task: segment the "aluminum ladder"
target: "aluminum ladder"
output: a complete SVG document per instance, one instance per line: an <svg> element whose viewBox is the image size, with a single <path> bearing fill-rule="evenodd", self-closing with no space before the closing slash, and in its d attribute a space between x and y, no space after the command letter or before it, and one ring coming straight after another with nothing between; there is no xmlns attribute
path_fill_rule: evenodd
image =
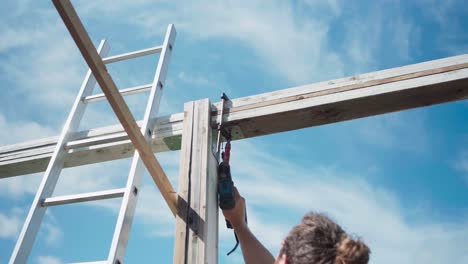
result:
<svg viewBox="0 0 468 264"><path fill-rule="evenodd" d="M88 70L59 138L55 149L39 187L10 259L9 264L22 264L26 262L46 211L47 207L75 203L122 197L122 200L112 241L107 260L82 263L98 263L121 264L126 250L129 233L135 210L143 172L145 168L137 152L135 151L125 187L123 188L94 192L52 197L56 185L64 164L64 159L69 151L73 149L73 145L69 144L78 129L88 103L107 99L104 94L92 95L96 82L91 70ZM160 54L153 82L149 84L120 90L122 95L127 95L149 91L149 97L143 119L140 127L143 134L151 133L154 127L157 114L176 35L175 25L170 24L167 29L163 44L159 46L114 56L106 57L109 49L105 40L101 41L97 50L103 61L106 64L156 53ZM146 136L147 140L152 138Z"/></svg>

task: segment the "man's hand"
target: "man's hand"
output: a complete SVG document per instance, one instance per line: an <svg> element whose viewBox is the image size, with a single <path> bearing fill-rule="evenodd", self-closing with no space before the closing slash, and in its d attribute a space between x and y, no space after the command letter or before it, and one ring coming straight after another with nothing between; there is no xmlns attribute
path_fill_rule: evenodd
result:
<svg viewBox="0 0 468 264"><path fill-rule="evenodd" d="M228 210L223 210L223 214L227 220L231 223L238 238L241 246L244 258L245 264L272 264L276 261L273 256L257 239L249 229L245 221L246 209L246 204L245 200L239 193L236 187L233 188L234 193L235 203L235 208Z"/></svg>
<svg viewBox="0 0 468 264"><path fill-rule="evenodd" d="M239 229L244 228L247 226L245 222L245 212L246 208L245 203L246 205L245 200L239 193L236 187L233 187L235 202L235 206L233 209L227 210L222 210L225 217L232 225L235 231Z"/></svg>

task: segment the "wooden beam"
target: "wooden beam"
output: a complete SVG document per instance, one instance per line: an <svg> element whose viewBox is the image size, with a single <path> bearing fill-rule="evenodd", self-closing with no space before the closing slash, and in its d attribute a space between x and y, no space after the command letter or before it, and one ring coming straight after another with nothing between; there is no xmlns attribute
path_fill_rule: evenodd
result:
<svg viewBox="0 0 468 264"><path fill-rule="evenodd" d="M345 78L287 89L233 100L224 118L226 124L239 128L243 138L253 137L308 127L332 123L430 105L460 100L468 98L468 55L453 57L432 61ZM219 123L220 115L215 115L212 123ZM216 113L220 113L220 103L215 105Z"/></svg>
<svg viewBox="0 0 468 264"><path fill-rule="evenodd" d="M184 104L184 113L183 128L180 159L178 187L176 223L175 242L173 264L186 264L185 260L187 257L187 243L188 239L187 235L189 226L187 225L188 221L189 207L189 191L190 165L193 142L192 137L193 129L194 102L188 102Z"/></svg>
<svg viewBox="0 0 468 264"><path fill-rule="evenodd" d="M369 116L460 100L468 98L468 54L426 62L318 83L235 99L228 103L224 120L232 127L236 139L248 138L313 126L326 124ZM29 143L23 143L0 148L0 178L35 172L44 170L53 150L54 140L39 140ZM66 167L127 157L133 149L124 139L120 138L107 144L95 145L78 150L65 162ZM165 131L157 130L153 136L153 151L162 151L180 149L183 113L179 113L161 119ZM220 119L218 110L221 104L215 104L212 108L212 127L216 127ZM92 139L92 137L82 134L83 139ZM98 129L94 135L98 135L103 131ZM122 133L122 129L109 134ZM170 141L171 145L165 144Z"/></svg>
<svg viewBox="0 0 468 264"><path fill-rule="evenodd" d="M176 200L172 186L159 163L155 157L147 140L151 132L144 131L147 137L145 138L118 89L108 72L102 59L96 51L94 46L72 5L69 0L53 0L54 4L71 35L92 72L104 93L111 106L135 148L138 152L142 161L145 165L171 210L175 215L176 211Z"/></svg>
<svg viewBox="0 0 468 264"><path fill-rule="evenodd" d="M178 205L178 211L176 219L176 228L174 258L174 264L218 263L218 214L217 191L217 162L213 152L213 134L210 122L210 110L211 106L208 99L186 103L184 107L185 111L184 130L182 141L179 182Z"/></svg>
<svg viewBox="0 0 468 264"><path fill-rule="evenodd" d="M134 148L126 133L121 125L116 125L112 126L104 127L79 132L74 135L68 145L74 145L78 148L70 148L65 158L65 167L71 167L131 157L134 152ZM51 137L42 139L30 141L2 147L0 147L0 178L22 175L44 171L53 152L58 139L58 137ZM157 118L156 125L152 128L151 145L153 152L160 152L180 149L180 141L182 130L183 113Z"/></svg>

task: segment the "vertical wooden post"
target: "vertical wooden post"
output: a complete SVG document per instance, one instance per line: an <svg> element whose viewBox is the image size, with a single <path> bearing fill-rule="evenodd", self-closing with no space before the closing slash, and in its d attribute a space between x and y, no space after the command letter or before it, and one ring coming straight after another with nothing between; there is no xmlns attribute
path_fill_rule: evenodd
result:
<svg viewBox="0 0 468 264"><path fill-rule="evenodd" d="M212 151L213 133L210 123L211 113L211 104L207 98L193 102L189 102L184 105L184 126L182 140L178 196L177 201L176 231L174 253L174 264L216 264L218 260L218 214L217 191L217 161Z"/></svg>

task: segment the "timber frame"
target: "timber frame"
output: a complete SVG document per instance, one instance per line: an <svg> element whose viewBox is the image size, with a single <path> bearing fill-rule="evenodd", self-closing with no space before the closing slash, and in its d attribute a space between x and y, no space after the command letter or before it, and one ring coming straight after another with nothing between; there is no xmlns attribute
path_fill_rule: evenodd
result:
<svg viewBox="0 0 468 264"><path fill-rule="evenodd" d="M216 128L222 119L225 126L232 129L234 140L254 137L359 118L460 100L468 99L468 55L457 56L344 78L235 99L229 101L222 117L219 103L212 104L208 99L188 102L184 105L184 112L158 118L150 117L149 127L142 127L143 122L135 122L121 95L105 68L104 63L115 58L101 59L68 0L53 0L67 27L122 124L77 132L65 146L69 154L65 160L65 167L70 167L130 157L137 151L175 216L176 223L174 253L174 264L218 263L218 210L216 189L217 183L217 158L213 148ZM45 171L59 138L51 137L8 146L0 147L0 179ZM181 149L181 155L177 196L153 153ZM101 98L89 98L96 101Z"/></svg>

